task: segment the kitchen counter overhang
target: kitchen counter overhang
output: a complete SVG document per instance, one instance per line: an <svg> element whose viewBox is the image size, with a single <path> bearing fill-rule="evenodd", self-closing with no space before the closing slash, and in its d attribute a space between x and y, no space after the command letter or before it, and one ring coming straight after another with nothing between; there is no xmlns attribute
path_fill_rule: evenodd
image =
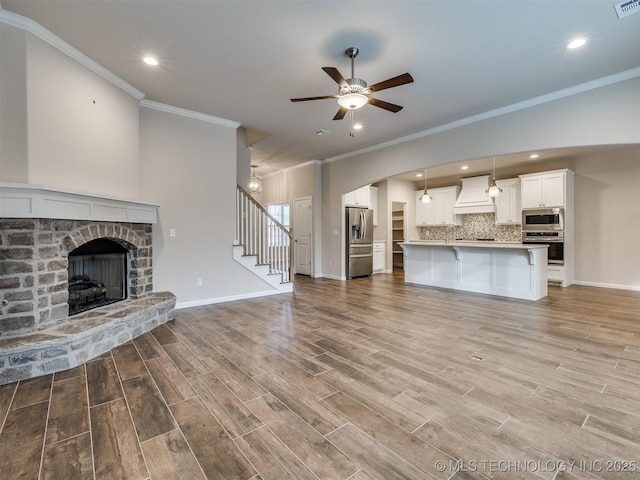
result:
<svg viewBox="0 0 640 480"><path fill-rule="evenodd" d="M530 300L539 300L547 295L547 245L538 245L503 242L427 241L400 243L404 256L405 281L410 283Z"/></svg>

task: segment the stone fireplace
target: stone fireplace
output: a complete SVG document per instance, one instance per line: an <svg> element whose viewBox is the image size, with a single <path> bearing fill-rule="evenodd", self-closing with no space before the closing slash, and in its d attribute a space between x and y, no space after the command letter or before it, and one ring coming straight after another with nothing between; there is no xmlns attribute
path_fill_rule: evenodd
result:
<svg viewBox="0 0 640 480"><path fill-rule="evenodd" d="M0 384L73 367L174 318L175 297L169 292L153 292L152 273L152 226L155 221L156 206L137 202L127 202L22 185L2 184L0 191L0 351Z"/></svg>

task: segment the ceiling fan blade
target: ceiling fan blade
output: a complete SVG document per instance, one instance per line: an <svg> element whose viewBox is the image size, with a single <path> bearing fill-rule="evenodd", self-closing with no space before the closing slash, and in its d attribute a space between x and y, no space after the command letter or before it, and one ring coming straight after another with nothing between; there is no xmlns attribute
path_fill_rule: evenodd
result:
<svg viewBox="0 0 640 480"><path fill-rule="evenodd" d="M323 72L324 71L341 87L347 88L348 86L347 82L337 69L333 67L322 67Z"/></svg>
<svg viewBox="0 0 640 480"><path fill-rule="evenodd" d="M339 120L343 119L348 111L348 109L341 107L336 114L333 119L334 120Z"/></svg>
<svg viewBox="0 0 640 480"><path fill-rule="evenodd" d="M327 96L309 97L289 99L292 102L298 102L316 100L324 99L337 98L340 96L338 95L331 95Z"/></svg>
<svg viewBox="0 0 640 480"><path fill-rule="evenodd" d="M369 104L373 105L386 110L396 113L403 109L403 107L398 105L394 104L370 97L369 100Z"/></svg>
<svg viewBox="0 0 640 480"><path fill-rule="evenodd" d="M370 86L366 89L370 92L374 92L398 86L413 82L414 80L409 73L404 73L404 74L394 77Z"/></svg>

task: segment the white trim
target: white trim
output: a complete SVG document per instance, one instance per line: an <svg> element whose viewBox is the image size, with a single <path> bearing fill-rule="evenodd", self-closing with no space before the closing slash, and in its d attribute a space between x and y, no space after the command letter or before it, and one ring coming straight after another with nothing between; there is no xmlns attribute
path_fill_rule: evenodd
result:
<svg viewBox="0 0 640 480"><path fill-rule="evenodd" d="M230 127L238 129L241 125L241 123L206 114L201 113L161 103L144 99L140 101L139 106L186 117L207 122Z"/></svg>
<svg viewBox="0 0 640 480"><path fill-rule="evenodd" d="M561 90L502 107L479 114L470 116L465 118L406 136L401 137L382 143L325 159L325 163L341 160L360 155L392 146L457 128L506 114L511 113L585 92L634 78L640 77L640 67L631 69L577 85Z"/></svg>
<svg viewBox="0 0 640 480"><path fill-rule="evenodd" d="M270 290L268 291L264 291L247 294L243 294L199 300L187 302L182 302L176 303L176 310L188 308L208 305L233 301L243 300L285 293L275 290Z"/></svg>
<svg viewBox="0 0 640 480"><path fill-rule="evenodd" d="M159 205L135 200L126 200L94 194L76 192L39 185L8 183L0 183L0 218L41 218L142 223L155 224L157 220L157 209Z"/></svg>
<svg viewBox="0 0 640 480"><path fill-rule="evenodd" d="M315 278L321 278L333 280L342 281L347 281L346 276L328 274L320 273L322 274L317 274L312 277Z"/></svg>
<svg viewBox="0 0 640 480"><path fill-rule="evenodd" d="M323 161L315 159L317 160L311 160L301 164L285 168L262 176L262 178L267 178L275 175L292 171L301 168L311 165L321 165Z"/></svg>
<svg viewBox="0 0 640 480"><path fill-rule="evenodd" d="M622 290L640 291L640 286L629 285L613 284L596 282L582 281L574 280L575 285L587 286L601 288L606 288Z"/></svg>
<svg viewBox="0 0 640 480"><path fill-rule="evenodd" d="M29 32L63 53L124 91L139 100L144 98L145 94L134 87L96 62L72 46L31 19L5 10L0 7L0 23L6 24Z"/></svg>

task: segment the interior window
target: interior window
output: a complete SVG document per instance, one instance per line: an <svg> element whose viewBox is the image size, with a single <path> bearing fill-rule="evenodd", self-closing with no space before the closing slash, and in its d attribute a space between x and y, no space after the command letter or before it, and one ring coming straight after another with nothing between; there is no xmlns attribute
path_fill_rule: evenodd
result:
<svg viewBox="0 0 640 480"><path fill-rule="evenodd" d="M288 230L290 229L290 206L288 202L280 203L267 205L267 212ZM268 220L267 225L269 234L268 237L268 246L282 246L282 237L281 230L270 220Z"/></svg>
<svg viewBox="0 0 640 480"><path fill-rule="evenodd" d="M288 229L290 228L290 206L288 202L284 202L286 203L282 203L267 205L267 211L279 222Z"/></svg>

